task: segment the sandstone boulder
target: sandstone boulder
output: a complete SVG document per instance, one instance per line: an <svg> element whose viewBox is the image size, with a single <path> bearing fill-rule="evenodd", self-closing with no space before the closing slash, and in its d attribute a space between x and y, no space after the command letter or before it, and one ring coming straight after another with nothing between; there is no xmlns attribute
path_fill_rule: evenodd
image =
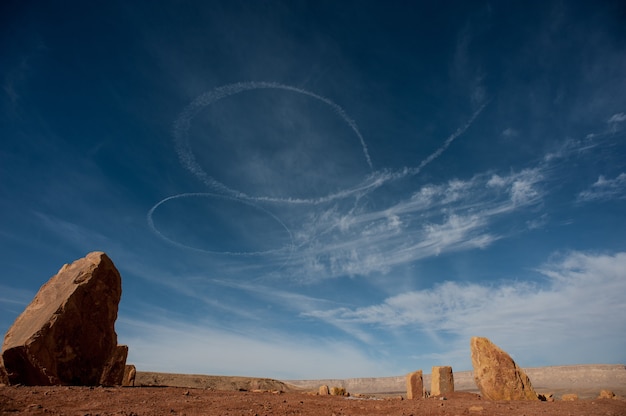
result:
<svg viewBox="0 0 626 416"><path fill-rule="evenodd" d="M133 365L125 365L122 386L135 386L136 371L136 367Z"/></svg>
<svg viewBox="0 0 626 416"><path fill-rule="evenodd" d="M512 358L488 339L480 337L472 337L470 342L471 350L471 357L474 370L474 379L477 386L480 390L483 397L492 400L538 400L537 395L532 386L530 380L522 369L518 367Z"/></svg>
<svg viewBox="0 0 626 416"><path fill-rule="evenodd" d="M423 397L423 380L422 369L414 372L407 374L406 379L407 399L417 399Z"/></svg>
<svg viewBox="0 0 626 416"><path fill-rule="evenodd" d="M319 395L329 395L330 393L330 391L329 386L325 385L323 385L319 387Z"/></svg>
<svg viewBox="0 0 626 416"><path fill-rule="evenodd" d="M611 399L615 398L615 393L614 393L610 390L609 390L603 389L605 390L601 390L598 397L600 399Z"/></svg>
<svg viewBox="0 0 626 416"><path fill-rule="evenodd" d="M122 385L125 371L127 355L128 355L128 346L124 345L118 345L105 366L101 375L100 384L106 386L118 386Z"/></svg>
<svg viewBox="0 0 626 416"><path fill-rule="evenodd" d="M452 371L452 367L448 366L433 366L431 376L431 389L430 396L436 396L454 392L454 380Z"/></svg>
<svg viewBox="0 0 626 416"><path fill-rule="evenodd" d="M71 384L76 385L98 385L106 367L117 350L117 335L114 329L121 293L121 276L105 252L93 252L69 265L64 265L57 274L42 286L33 300L16 320L5 336L1 354L10 384L39 385Z"/></svg>

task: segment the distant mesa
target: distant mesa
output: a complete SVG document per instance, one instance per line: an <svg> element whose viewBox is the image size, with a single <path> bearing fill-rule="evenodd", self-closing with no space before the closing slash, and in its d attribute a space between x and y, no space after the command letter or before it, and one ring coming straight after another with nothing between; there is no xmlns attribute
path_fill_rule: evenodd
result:
<svg viewBox="0 0 626 416"><path fill-rule="evenodd" d="M489 339L482 337L472 337L470 341L472 363L474 370L474 376L475 382L484 397L491 400L538 400L538 397L531 384L530 380L524 371L519 367L509 355L494 344Z"/></svg>
<svg viewBox="0 0 626 416"><path fill-rule="evenodd" d="M2 347L0 365L0 379L4 378L7 384L38 385L121 385L129 347L117 345L117 335L114 328L121 296L121 276L109 257L104 252L92 252L85 257L61 268L57 274L41 287L35 297L6 333Z"/></svg>

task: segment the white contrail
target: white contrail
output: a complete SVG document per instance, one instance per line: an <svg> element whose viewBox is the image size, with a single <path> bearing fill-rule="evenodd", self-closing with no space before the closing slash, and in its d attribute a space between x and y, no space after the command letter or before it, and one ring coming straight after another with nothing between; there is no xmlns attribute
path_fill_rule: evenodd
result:
<svg viewBox="0 0 626 416"><path fill-rule="evenodd" d="M299 88L272 82L240 82L219 87L200 96L187 106L175 121L173 130L178 157L183 165L210 188L219 193L184 193L165 198L153 206L147 214L148 225L159 237L176 246L212 254L218 254L236 256L252 256L283 253L289 249L288 263L295 249L302 247L302 243L296 247L292 232L281 219L255 203L318 205L350 197L360 198L392 181L419 174L425 167L444 153L452 143L468 129L483 110L487 103L483 104L468 120L447 138L441 146L414 167L406 167L400 170L385 169L371 172L359 185L324 196L315 198L305 198L254 196L235 190L220 182L205 172L196 160L190 145L188 135L192 120L203 108L224 98L245 91L259 89L281 89L295 92L312 97L330 106L350 127L359 139L367 163L372 169L372 162L365 142L355 122L349 118L342 108L327 98ZM287 231L292 244L279 249L251 252L211 251L189 246L172 240L161 233L154 224L153 215L157 208L168 201L188 197L210 197L223 198L249 205L269 215ZM330 229L324 230L322 234L329 232L335 227L331 225Z"/></svg>
<svg viewBox="0 0 626 416"><path fill-rule="evenodd" d="M245 91L259 89L279 89L296 92L316 99L326 104L347 123L359 139L365 159L371 170L373 167L366 143L356 124L341 107L327 98L306 90L295 87L273 82L240 82L219 87L199 96L186 107L174 123L173 135L175 139L176 149L181 163L204 183L215 190L237 198L252 200L263 200L273 202L314 203L314 199L303 199L291 200L287 198L278 198L251 196L231 188L207 174L198 163L190 146L188 134L192 120L203 108L222 99Z"/></svg>
<svg viewBox="0 0 626 416"><path fill-rule="evenodd" d="M412 176L417 174L427 165L437 158L450 146L452 142L466 131L473 123L478 116L484 109L488 102L485 102L482 106L478 108L466 123L462 126L461 126L453 133L447 138L443 145L425 159L421 161L417 167L409 168L407 174L404 176L408 175Z"/></svg>
<svg viewBox="0 0 626 416"><path fill-rule="evenodd" d="M238 199L227 196L210 193L182 193L162 199L149 210L147 214L147 221L150 228L154 233L164 240L176 246L206 253L213 254L236 256L253 256L282 253L289 249L291 257L294 246L293 236L291 230L276 216L267 210L248 201ZM183 244L169 238L160 232L156 226L153 219L154 212L163 204L176 199L185 198L191 198L193 197L220 198L230 200L248 205L268 215L284 228L289 236L290 244L285 247L277 249L263 251L249 252L213 251L190 246Z"/></svg>
<svg viewBox="0 0 626 416"><path fill-rule="evenodd" d="M341 107L327 98L306 90L274 82L240 82L219 87L199 96L185 108L174 124L174 133L176 148L179 158L183 165L209 187L219 192L237 199L259 202L311 205L321 204L356 195L364 195L390 181L419 174L423 168L437 158L450 146L452 142L466 131L485 107L486 103L481 106L470 118L467 122L448 137L442 146L414 167L407 167L398 171L385 170L372 172L359 184L354 187L346 189L318 198L305 198L253 196L231 188L207 174L197 162L189 143L188 134L191 122L200 111L207 106L229 96L245 91L259 89L281 89L295 92L312 97L328 105L345 121L359 138L365 158L370 168L373 167L366 143L356 124L345 112Z"/></svg>

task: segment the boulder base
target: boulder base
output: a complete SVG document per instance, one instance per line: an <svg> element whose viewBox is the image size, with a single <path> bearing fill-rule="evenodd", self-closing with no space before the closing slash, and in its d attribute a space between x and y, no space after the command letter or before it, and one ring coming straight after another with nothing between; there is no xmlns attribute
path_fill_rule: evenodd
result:
<svg viewBox="0 0 626 416"><path fill-rule="evenodd" d="M99 385L105 368L117 349L117 336L114 328L121 296L121 276L105 252L93 252L69 265L64 265L57 274L42 286L33 300L16 320L5 336L1 354L10 384L37 385Z"/></svg>
<svg viewBox="0 0 626 416"><path fill-rule="evenodd" d="M492 400L538 400L537 395L532 386L530 380L523 370L517 366L513 359L505 352L495 345L489 339L480 337L473 337L470 342L471 350L471 357L474 370L474 379L476 384L485 398Z"/></svg>

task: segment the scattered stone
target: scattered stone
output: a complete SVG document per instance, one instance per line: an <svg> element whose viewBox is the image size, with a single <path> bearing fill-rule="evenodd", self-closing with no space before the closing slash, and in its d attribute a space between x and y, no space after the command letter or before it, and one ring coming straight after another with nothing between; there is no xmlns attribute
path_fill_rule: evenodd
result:
<svg viewBox="0 0 626 416"><path fill-rule="evenodd" d="M577 401L578 399L578 395L576 394L571 393L569 394L564 394L561 396L561 400L564 401Z"/></svg>
<svg viewBox="0 0 626 416"><path fill-rule="evenodd" d="M485 409L481 406L472 406L467 409L471 412L481 412Z"/></svg>
<svg viewBox="0 0 626 416"><path fill-rule="evenodd" d="M481 337L472 337L470 342L471 350L471 357L474 370L474 380L481 392L482 396L490 400L538 400L537 394L534 390L528 377L522 369L518 367L512 358L488 339Z"/></svg>
<svg viewBox="0 0 626 416"><path fill-rule="evenodd" d="M133 365L125 365L122 386L135 386L136 371L136 367Z"/></svg>
<svg viewBox="0 0 626 416"><path fill-rule="evenodd" d="M615 394L610 390L601 390L598 397L600 399L611 399L615 398Z"/></svg>
<svg viewBox="0 0 626 416"><path fill-rule="evenodd" d="M454 392L454 380L452 371L452 367L448 366L433 366L431 376L431 387L430 396L436 396Z"/></svg>
<svg viewBox="0 0 626 416"><path fill-rule="evenodd" d="M550 402L554 402L554 394L552 393L546 393L544 394L539 394L537 395L539 400L542 401Z"/></svg>
<svg viewBox="0 0 626 416"><path fill-rule="evenodd" d="M407 399L415 399L423 397L423 380L422 369L414 372L407 374L406 379Z"/></svg>
<svg viewBox="0 0 626 416"><path fill-rule="evenodd" d="M10 384L37 385L98 385L106 367L117 348L117 336L114 327L121 295L121 277L111 260L102 252L93 252L69 265L64 265L57 274L42 286L33 300L16 320L5 336L1 354Z"/></svg>
<svg viewBox="0 0 626 416"><path fill-rule="evenodd" d="M125 365L128 354L128 346L124 345L118 345L113 353L104 369L100 380L100 384L106 386L120 386L123 384L126 365Z"/></svg>
<svg viewBox="0 0 626 416"><path fill-rule="evenodd" d="M319 395L330 395L330 390L328 386L327 385L323 385L319 387Z"/></svg>

